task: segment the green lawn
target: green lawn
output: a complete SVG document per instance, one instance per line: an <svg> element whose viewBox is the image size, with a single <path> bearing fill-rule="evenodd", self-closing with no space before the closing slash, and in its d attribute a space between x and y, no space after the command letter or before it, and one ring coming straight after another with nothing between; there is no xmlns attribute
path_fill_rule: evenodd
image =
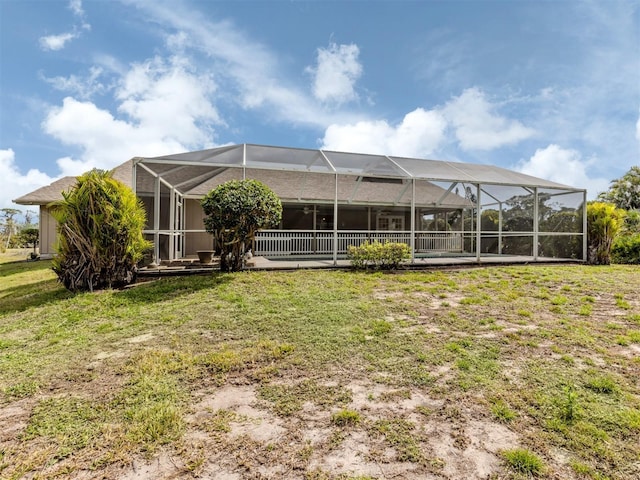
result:
<svg viewBox="0 0 640 480"><path fill-rule="evenodd" d="M229 478L363 479L370 478L499 478L640 479L640 271L639 267L525 266L389 274L340 271L255 272L159 279L124 290L72 295L58 285L48 262L0 262L0 478L122 478L146 467L150 478L213 478L226 472Z"/></svg>

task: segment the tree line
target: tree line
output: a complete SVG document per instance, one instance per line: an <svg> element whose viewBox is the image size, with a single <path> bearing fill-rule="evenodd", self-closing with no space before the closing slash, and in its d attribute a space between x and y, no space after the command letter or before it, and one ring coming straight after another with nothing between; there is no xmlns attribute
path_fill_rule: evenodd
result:
<svg viewBox="0 0 640 480"><path fill-rule="evenodd" d="M37 256L36 250L39 242L39 231L37 223L33 222L36 213L28 209L25 213L20 210L12 208L2 208L0 211L0 252L3 252L10 248L33 248L32 257ZM22 214L22 222L19 220Z"/></svg>

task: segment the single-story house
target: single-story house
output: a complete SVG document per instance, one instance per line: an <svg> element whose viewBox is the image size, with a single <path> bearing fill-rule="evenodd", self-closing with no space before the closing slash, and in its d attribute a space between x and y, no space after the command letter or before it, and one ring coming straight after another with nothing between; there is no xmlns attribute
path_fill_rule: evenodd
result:
<svg viewBox="0 0 640 480"><path fill-rule="evenodd" d="M376 240L404 242L411 247L412 258L435 256L475 256L515 255L529 257L533 261L555 258L586 260L586 191L494 166L465 163L307 149L242 144L150 158L135 157L114 169L114 177L132 187L145 206L148 221L144 234L153 241L155 261L168 261L195 256L199 250L213 250L213 237L205 231L200 200L213 188L231 179L256 179L266 184L281 198L284 216L278 229L260 231L253 247L255 255L280 258L338 258L346 254L348 246ZM55 222L49 213L48 204L62 198L60 193L74 185L75 177L66 177L14 200L21 205L40 205L41 254L53 254L56 233Z"/></svg>

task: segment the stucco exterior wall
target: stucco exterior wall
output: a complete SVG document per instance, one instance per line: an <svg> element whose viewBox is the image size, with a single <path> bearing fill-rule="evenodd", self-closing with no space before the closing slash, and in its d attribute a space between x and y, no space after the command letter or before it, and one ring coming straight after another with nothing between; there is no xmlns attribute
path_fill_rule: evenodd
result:
<svg viewBox="0 0 640 480"><path fill-rule="evenodd" d="M39 220L40 238L40 255L50 255L55 253L54 247L57 236L57 230L56 232L57 223L51 215L47 206L43 205L40 208Z"/></svg>

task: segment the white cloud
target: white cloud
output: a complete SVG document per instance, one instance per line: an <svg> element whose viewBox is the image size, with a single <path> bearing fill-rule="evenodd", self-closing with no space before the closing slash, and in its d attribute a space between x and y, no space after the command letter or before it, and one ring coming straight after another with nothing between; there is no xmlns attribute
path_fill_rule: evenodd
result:
<svg viewBox="0 0 640 480"><path fill-rule="evenodd" d="M36 169L31 169L25 174L19 171L15 161L15 152L10 148L6 149L0 149L0 208L18 208L25 211L26 207L12 204L12 200L21 196L42 186L47 185L55 179Z"/></svg>
<svg viewBox="0 0 640 480"><path fill-rule="evenodd" d="M41 49L45 51L55 51L62 50L71 41L80 37L81 35L77 25L74 25L72 31L63 33L56 35L41 36L39 40ZM81 22L80 27L83 30L91 30L91 25L85 21L85 13L82 7L82 0L69 0L68 7Z"/></svg>
<svg viewBox="0 0 640 480"><path fill-rule="evenodd" d="M85 21L85 12L82 6L82 0L70 0L68 7L79 20L81 20L81 28L85 30L91 30L91 25Z"/></svg>
<svg viewBox="0 0 640 480"><path fill-rule="evenodd" d="M84 15L84 11L82 7L82 0L70 0L68 6L69 8L74 14L75 15L79 17L83 17Z"/></svg>
<svg viewBox="0 0 640 480"><path fill-rule="evenodd" d="M407 114L399 124L394 126L383 120L377 121L361 121L354 124L332 125L327 128L323 140L323 149L413 157L421 157L428 156L437 149L443 140L446 122L440 113L436 111L425 111L421 107Z"/></svg>
<svg viewBox="0 0 640 480"><path fill-rule="evenodd" d="M538 149L530 159L519 163L515 168L520 172L578 188L586 188L591 199L601 192L607 190L610 181L600 178L590 178L588 174L588 167L596 161L594 160L585 161L577 150L562 148L554 143L543 149Z"/></svg>
<svg viewBox="0 0 640 480"><path fill-rule="evenodd" d="M42 125L45 132L65 144L80 147L79 158L66 157L58 159L58 165L64 175L76 175L92 168L110 169L134 156L153 156L209 146L214 146L212 125L221 123L219 116L209 97L216 90L213 81L208 76L196 75L188 70L188 66L178 60L168 63L157 58L141 64L134 64L122 81L116 92L116 99L119 103L118 111L123 114L123 118L117 118L110 112L100 108L93 103L69 97L65 98L62 105L50 109Z"/></svg>
<svg viewBox="0 0 640 480"><path fill-rule="evenodd" d="M464 90L461 95L448 102L442 110L444 115L454 128L456 137L462 149L466 151L473 150L491 150L505 146L514 144L531 137L535 134L534 130L525 126L519 121L510 119L495 113L495 106L490 103L483 92L476 87Z"/></svg>
<svg viewBox="0 0 640 480"><path fill-rule="evenodd" d="M91 98L93 95L105 93L110 88L99 80L104 71L101 67L92 66L86 76L80 76L72 74L67 77L60 76L54 77L43 77L43 80L51 85L55 89L77 96L83 99Z"/></svg>
<svg viewBox="0 0 640 480"><path fill-rule="evenodd" d="M122 88L117 92L117 99L122 100L119 110L127 114L138 123L159 132L165 131L187 145L198 145L210 143L211 131L197 123L203 121L213 124L222 124L217 111L209 100L216 88L213 80L208 74L200 75L187 71L188 65L184 65L179 59L174 59L170 65L158 58L141 64L134 65L124 79Z"/></svg>
<svg viewBox="0 0 640 480"><path fill-rule="evenodd" d="M336 150L355 151L366 153L381 153L401 156L418 157L429 156L438 151L445 142L447 131L452 130L462 150L492 150L506 145L510 145L533 136L535 131L518 122L495 113L496 107L487 100L483 92L476 88L469 88L449 102L443 107L428 111L420 108L408 113L398 125L391 125L385 120L371 121L365 120L349 123L334 123L327 128L323 140L323 148Z"/></svg>
<svg viewBox="0 0 640 480"><path fill-rule="evenodd" d="M235 102L245 109L260 109L269 120L285 121L295 125L305 125L324 128L332 123L357 121L358 116L349 112L328 112L321 103L311 97L303 90L282 76L282 68L276 56L262 44L242 33L241 29L229 21L215 21L193 8L176 10L174 2L154 1L137 2L136 6L144 11L145 16L152 19L168 29L179 33L168 36L168 45L185 51L191 49L205 54L207 67L215 72L230 102Z"/></svg>
<svg viewBox="0 0 640 480"><path fill-rule="evenodd" d="M68 32L57 35L44 36L39 39L40 45L42 49L46 51L48 50L55 51L63 49L69 41L79 37L79 33L75 32Z"/></svg>
<svg viewBox="0 0 640 480"><path fill-rule="evenodd" d="M360 78L363 69L358 59L359 49L356 44L338 45L332 42L328 48L318 48L317 53L317 67L308 67L307 71L314 75L312 89L314 97L322 102L340 104L354 100L358 98L354 88L356 81Z"/></svg>

